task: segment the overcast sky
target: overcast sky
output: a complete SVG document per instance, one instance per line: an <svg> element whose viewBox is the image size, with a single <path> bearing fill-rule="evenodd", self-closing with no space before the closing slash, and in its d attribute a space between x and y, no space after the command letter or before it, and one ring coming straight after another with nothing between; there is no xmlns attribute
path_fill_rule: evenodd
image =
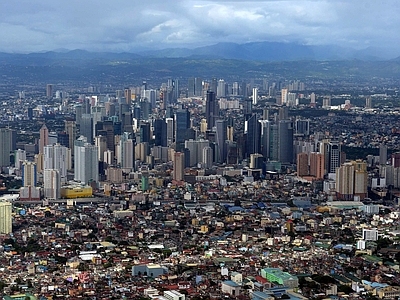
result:
<svg viewBox="0 0 400 300"><path fill-rule="evenodd" d="M0 51L13 52L29 52L59 49L84 49L96 51L130 51L145 48L194 47L223 42L245 43L255 41L273 41L298 42L302 44L319 45L331 44L361 48L373 46L400 48L400 0L339 0L319 1L315 0L263 1L246 1L146 0L15 0L11 1L3 0L0 4Z"/></svg>

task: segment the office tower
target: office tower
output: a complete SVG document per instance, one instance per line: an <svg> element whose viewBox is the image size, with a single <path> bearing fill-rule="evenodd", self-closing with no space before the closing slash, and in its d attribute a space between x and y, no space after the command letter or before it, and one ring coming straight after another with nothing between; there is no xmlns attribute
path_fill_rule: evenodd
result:
<svg viewBox="0 0 400 300"><path fill-rule="evenodd" d="M82 105L78 105L76 106L75 107L75 116L76 124L79 125L81 124L82 114L83 116L84 110L84 109ZM71 145L70 145L71 147L73 146Z"/></svg>
<svg viewBox="0 0 400 300"><path fill-rule="evenodd" d="M381 144L379 148L379 164L382 165L386 165L387 161L388 157L387 159L387 145L383 144Z"/></svg>
<svg viewBox="0 0 400 300"><path fill-rule="evenodd" d="M60 198L61 190L61 181L59 171L54 169L45 169L43 172L43 186L44 196L46 199L50 199L55 200Z"/></svg>
<svg viewBox="0 0 400 300"><path fill-rule="evenodd" d="M270 124L269 127L270 127L269 134L270 134L269 141L269 156L270 160L274 161L278 161L279 159L279 135L278 124Z"/></svg>
<svg viewBox="0 0 400 300"><path fill-rule="evenodd" d="M325 96L324 95L323 100L322 108L330 108L331 106L331 96Z"/></svg>
<svg viewBox="0 0 400 300"><path fill-rule="evenodd" d="M289 119L289 118L288 114L289 110L287 106L284 106L279 108L278 119L281 120L285 120Z"/></svg>
<svg viewBox="0 0 400 300"><path fill-rule="evenodd" d="M166 118L165 120L167 128L167 145L168 147L171 146L174 140L174 119L172 118Z"/></svg>
<svg viewBox="0 0 400 300"><path fill-rule="evenodd" d="M24 161L22 164L22 183L24 187L31 186L36 186L37 180L37 174L36 163L27 161Z"/></svg>
<svg viewBox="0 0 400 300"><path fill-rule="evenodd" d="M130 104L132 99L132 92L130 88L126 88L124 91L124 96L127 104Z"/></svg>
<svg viewBox="0 0 400 300"><path fill-rule="evenodd" d="M200 97L203 95L203 87L202 78L196 77L195 80L194 85L195 83L195 96Z"/></svg>
<svg viewBox="0 0 400 300"><path fill-rule="evenodd" d="M253 89L252 98L252 103L253 105L257 105L258 101L258 88L254 87Z"/></svg>
<svg viewBox="0 0 400 300"><path fill-rule="evenodd" d="M120 163L122 168L132 170L134 169L135 155L135 144L133 140L127 137L129 136L125 134L121 137L120 144L120 148L119 146L120 152ZM142 162L147 155L147 153L143 153L141 155ZM139 146L142 145L147 145L147 143L140 143Z"/></svg>
<svg viewBox="0 0 400 300"><path fill-rule="evenodd" d="M141 119L146 121L149 119L150 109L151 111L150 103L146 100L148 99L142 99L139 103L140 108L141 112Z"/></svg>
<svg viewBox="0 0 400 300"><path fill-rule="evenodd" d="M222 79L221 78L218 82L217 89L217 98L225 97L226 95L226 90L225 81Z"/></svg>
<svg viewBox="0 0 400 300"><path fill-rule="evenodd" d="M234 82L232 86L232 95L235 96L239 96L239 84L238 82Z"/></svg>
<svg viewBox="0 0 400 300"><path fill-rule="evenodd" d="M72 120L65 120L64 125L65 131L68 135L69 139L68 140L68 148L72 148L73 143L74 145L74 141L76 138L76 122Z"/></svg>
<svg viewBox="0 0 400 300"><path fill-rule="evenodd" d="M99 122L103 120L103 116L104 118L106 116L105 107L100 106L96 105L91 107L91 113L93 120L93 137L96 136L95 130L97 122ZM88 141L88 142L93 143L93 140Z"/></svg>
<svg viewBox="0 0 400 300"><path fill-rule="evenodd" d="M69 136L66 132L62 131L64 132L58 132L57 135L56 143L58 143L66 147L69 147Z"/></svg>
<svg viewBox="0 0 400 300"><path fill-rule="evenodd" d="M217 95L218 83L217 79L215 78L214 77L211 81L209 89L211 91L216 95Z"/></svg>
<svg viewBox="0 0 400 300"><path fill-rule="evenodd" d="M114 132L115 130L113 121L109 120L105 120L107 121L101 121L96 124L95 129L95 136L102 135L106 137L107 143L107 149L109 149L114 152L115 142L115 136Z"/></svg>
<svg viewBox="0 0 400 300"><path fill-rule="evenodd" d="M3 234L8 234L12 233L12 204L8 202L0 202L0 233Z"/></svg>
<svg viewBox="0 0 400 300"><path fill-rule="evenodd" d="M214 92L210 91L207 91L206 96L206 115L207 129L212 129L215 125L215 121L219 116L219 105L217 100L216 99Z"/></svg>
<svg viewBox="0 0 400 300"><path fill-rule="evenodd" d="M286 105L290 107L293 107L299 104L297 102L297 95L298 94L289 92L287 95L287 103Z"/></svg>
<svg viewBox="0 0 400 300"><path fill-rule="evenodd" d="M195 78L189 78L188 81L188 97L192 97L195 96Z"/></svg>
<svg viewBox="0 0 400 300"><path fill-rule="evenodd" d="M105 152L104 150L104 156L103 154L104 162L108 165L113 165L114 163L114 152L110 150L106 150Z"/></svg>
<svg viewBox="0 0 400 300"><path fill-rule="evenodd" d="M166 147L167 145L167 124L165 120L166 119L156 119L154 122L154 128L155 146L159 146Z"/></svg>
<svg viewBox="0 0 400 300"><path fill-rule="evenodd" d="M228 126L227 127L227 140L233 142L234 134L234 127L230 125Z"/></svg>
<svg viewBox="0 0 400 300"><path fill-rule="evenodd" d="M53 96L53 85L51 84L47 84L46 87L46 97L48 98L52 98Z"/></svg>
<svg viewBox="0 0 400 300"><path fill-rule="evenodd" d="M239 149L237 143L238 142L234 142L228 141L227 144L227 164L229 165L236 164L238 163L239 155Z"/></svg>
<svg viewBox="0 0 400 300"><path fill-rule="evenodd" d="M250 154L256 153L260 153L261 147L260 143L261 141L261 125L259 121L257 120L257 116L258 115L254 114L252 115L248 115L246 116L247 120L245 122L245 128L244 128L246 136L246 157L250 157Z"/></svg>
<svg viewBox="0 0 400 300"><path fill-rule="evenodd" d="M293 149L293 122L290 120L280 120L278 123L278 136L279 134L278 141L278 160L282 163L293 163L293 158L294 154Z"/></svg>
<svg viewBox="0 0 400 300"><path fill-rule="evenodd" d="M366 96L365 108L369 109L372 108L372 98L373 97L369 96L367 98Z"/></svg>
<svg viewBox="0 0 400 300"><path fill-rule="evenodd" d="M132 113L128 111L129 112L123 112L121 116L121 131L124 132L133 133L133 118Z"/></svg>
<svg viewBox="0 0 400 300"><path fill-rule="evenodd" d="M206 132L208 128L207 120L205 119L201 119L200 124L200 132L202 133L206 133Z"/></svg>
<svg viewBox="0 0 400 300"><path fill-rule="evenodd" d="M278 104L282 105L286 104L288 100L288 89L284 88L285 89L281 89L281 96L280 103Z"/></svg>
<svg viewBox="0 0 400 300"><path fill-rule="evenodd" d="M150 135L151 132L150 127L150 123L141 123L140 126L139 130L140 134L140 142L145 142L149 143L151 138Z"/></svg>
<svg viewBox="0 0 400 300"><path fill-rule="evenodd" d="M226 120L217 120L215 125L216 127L216 140L218 147L217 159L216 160L217 162L222 163L226 162L226 150L227 130L227 124Z"/></svg>
<svg viewBox="0 0 400 300"><path fill-rule="evenodd" d="M39 132L40 133L39 148L39 153L44 153L44 147L48 145L49 143L49 132L47 126L44 124L43 124Z"/></svg>
<svg viewBox="0 0 400 300"><path fill-rule="evenodd" d="M211 147L209 146L207 146L202 149L202 163L205 169L208 169L212 167L213 163L213 152Z"/></svg>
<svg viewBox="0 0 400 300"><path fill-rule="evenodd" d="M297 176L300 177L306 176L309 175L308 164L308 154L306 153L299 153L297 156L297 163L296 161L297 167Z"/></svg>
<svg viewBox="0 0 400 300"><path fill-rule="evenodd" d="M26 159L26 151L21 149L17 149L15 152L14 156L15 166L16 169L21 169L22 165L22 164Z"/></svg>
<svg viewBox="0 0 400 300"><path fill-rule="evenodd" d="M330 141L326 143L324 143L325 148L324 150L326 170L327 173L336 173L336 169L340 167L342 161L341 158L341 146L339 142L335 141Z"/></svg>
<svg viewBox="0 0 400 300"><path fill-rule="evenodd" d="M315 152L311 152L310 155L310 176L316 177L314 178L318 180L319 180L324 178L325 170L325 159L324 154Z"/></svg>
<svg viewBox="0 0 400 300"><path fill-rule="evenodd" d="M185 161L185 157L184 153L180 152L176 152L174 153L173 166L173 179L177 181L182 181L184 178L184 172L185 166L184 168Z"/></svg>
<svg viewBox="0 0 400 300"><path fill-rule="evenodd" d="M93 139L93 118L91 114L82 114L82 116L80 126L80 135L85 137L86 138L88 142L92 143Z"/></svg>
<svg viewBox="0 0 400 300"><path fill-rule="evenodd" d="M178 144L183 144L187 136L187 131L190 127L190 114L188 110L186 109L180 109L178 110L177 110L174 116L175 118L175 141L177 149L180 149Z"/></svg>
<svg viewBox="0 0 400 300"><path fill-rule="evenodd" d="M263 111L263 120L269 120L269 109L268 108L264 108Z"/></svg>
<svg viewBox="0 0 400 300"><path fill-rule="evenodd" d="M98 155L99 153L98 160L100 161L104 161L104 154L106 150L107 152L107 138L104 136L100 135L95 137L95 144L98 148L99 150Z"/></svg>
<svg viewBox="0 0 400 300"><path fill-rule="evenodd" d="M313 91L310 95L310 105L311 107L315 107L316 105L316 96L314 92Z"/></svg>
<svg viewBox="0 0 400 300"><path fill-rule="evenodd" d="M53 169L58 171L61 182L67 182L67 170L71 168L71 151L66 147L59 144L54 145L49 145L44 147L44 156L43 160L44 164L43 166L44 170L49 169Z"/></svg>
<svg viewBox="0 0 400 300"><path fill-rule="evenodd" d="M263 164L264 159L262 155L258 153L255 153L250 155L250 163L249 165L250 169L261 169Z"/></svg>
<svg viewBox="0 0 400 300"><path fill-rule="evenodd" d="M309 131L310 125L309 127L310 120L306 119L308 120L300 119L296 119L295 125L296 127L296 134L299 135L307 136L311 133Z"/></svg>
<svg viewBox="0 0 400 300"><path fill-rule="evenodd" d="M269 159L270 157L270 138L271 140L270 127L271 123L267 120L259 120L261 127L261 144L260 142L261 147L260 152L266 159Z"/></svg>
<svg viewBox="0 0 400 300"><path fill-rule="evenodd" d="M98 147L87 142L86 138L80 137L75 141L74 152L74 180L87 184L92 181L98 182L99 165L98 162Z"/></svg>

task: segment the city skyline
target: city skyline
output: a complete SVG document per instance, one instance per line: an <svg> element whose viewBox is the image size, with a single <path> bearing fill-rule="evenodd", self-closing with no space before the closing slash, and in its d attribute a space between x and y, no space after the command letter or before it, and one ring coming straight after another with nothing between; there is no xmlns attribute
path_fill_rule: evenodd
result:
<svg viewBox="0 0 400 300"><path fill-rule="evenodd" d="M37 1L33 4L27 1L20 1L2 4L0 30L3 43L0 52L33 52L64 49L82 49L94 51L136 52L152 49L186 47L191 48L225 42L243 43L265 41L295 43L303 45L333 45L358 49L374 47L396 54L400 45L393 38L400 27L400 22L396 16L400 9L400 5L394 1L386 1L382 4L374 1L365 1L361 4L357 1L222 1L178 1L167 3L155 0L145 2L120 0L116 2L95 1L59 3L46 0Z"/></svg>

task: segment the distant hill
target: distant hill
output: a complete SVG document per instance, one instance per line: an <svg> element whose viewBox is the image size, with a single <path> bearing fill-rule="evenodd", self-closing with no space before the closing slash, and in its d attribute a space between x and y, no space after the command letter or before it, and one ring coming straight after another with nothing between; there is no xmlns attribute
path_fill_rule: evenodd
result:
<svg viewBox="0 0 400 300"><path fill-rule="evenodd" d="M385 52L381 49L372 47L360 50L356 50L351 48L338 46L317 46L303 45L295 43L269 42L254 42L245 44L229 43L220 43L208 46L200 47L192 49L186 48L171 48L167 49L137 52L143 57L167 58L192 57L214 59L232 59L262 61L286 61L309 60L350 60L355 59L372 61L375 60L387 60L399 56L392 53Z"/></svg>

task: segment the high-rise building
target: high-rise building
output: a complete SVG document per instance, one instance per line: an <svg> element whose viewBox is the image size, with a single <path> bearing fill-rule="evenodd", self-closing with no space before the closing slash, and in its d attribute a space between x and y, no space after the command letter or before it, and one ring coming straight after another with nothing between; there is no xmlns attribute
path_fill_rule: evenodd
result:
<svg viewBox="0 0 400 300"><path fill-rule="evenodd" d="M288 91L289 93L288 89L284 88L285 89L281 89L281 96L280 105L283 105L287 103L288 99Z"/></svg>
<svg viewBox="0 0 400 300"><path fill-rule="evenodd" d="M188 110L186 109L178 109L175 114L174 116L175 120L175 141L177 149L183 144L187 136L187 131L190 127L190 114Z"/></svg>
<svg viewBox="0 0 400 300"><path fill-rule="evenodd" d="M293 163L294 152L293 149L293 122L290 120L280 120L278 123L278 160L282 163Z"/></svg>
<svg viewBox="0 0 400 300"><path fill-rule="evenodd" d="M226 85L224 80L222 79L221 78L218 82L217 89L217 98L225 97L226 95Z"/></svg>
<svg viewBox="0 0 400 300"><path fill-rule="evenodd" d="M121 137L119 144L117 148L117 160L121 167L125 169L132 170L134 169L135 153L135 144L133 140L134 139L129 138L129 134L128 133L124 133ZM147 151L143 150L139 152L146 152L146 153L139 153L138 158L140 158L144 162L146 155L147 157ZM143 142L138 145L139 149L144 147L144 145L148 145L148 143L147 142Z"/></svg>
<svg viewBox="0 0 400 300"><path fill-rule="evenodd" d="M191 97L195 96L195 78L192 77L188 79L188 97Z"/></svg>
<svg viewBox="0 0 400 300"><path fill-rule="evenodd" d="M324 96L323 98L323 102L322 107L325 108L330 108L331 106L331 96Z"/></svg>
<svg viewBox="0 0 400 300"><path fill-rule="evenodd" d="M85 137L89 143L92 143L93 139L93 118L91 114L82 114L80 126L80 135Z"/></svg>
<svg viewBox="0 0 400 300"><path fill-rule="evenodd" d="M195 96L200 97L203 95L203 85L202 78L196 77L195 80Z"/></svg>
<svg viewBox="0 0 400 300"><path fill-rule="evenodd" d="M254 87L253 89L252 98L252 103L253 105L257 105L258 101L258 88Z"/></svg>
<svg viewBox="0 0 400 300"><path fill-rule="evenodd" d="M261 149L260 153L267 159L271 158L270 157L270 140L271 136L270 131L270 122L267 120L260 120L261 128Z"/></svg>
<svg viewBox="0 0 400 300"><path fill-rule="evenodd" d="M314 92L313 91L310 95L310 105L311 107L315 107L316 105L316 96Z"/></svg>
<svg viewBox="0 0 400 300"><path fill-rule="evenodd" d="M130 88L126 88L124 91L124 95L126 103L129 104L131 103L132 97L132 92Z"/></svg>
<svg viewBox="0 0 400 300"><path fill-rule="evenodd" d="M68 145L67 147L71 149L72 147L73 149L74 142L76 138L76 122L73 120L66 120L64 124L65 124L65 131L68 135Z"/></svg>
<svg viewBox="0 0 400 300"><path fill-rule="evenodd" d="M174 166L173 173L173 179L177 181L181 181L184 179L185 159L184 153L180 152L176 152L174 153L173 168Z"/></svg>
<svg viewBox="0 0 400 300"><path fill-rule="evenodd" d="M216 127L216 142L218 146L218 150L216 162L222 163L226 162L227 146L226 148L227 132L227 124L226 120L217 120L215 125Z"/></svg>
<svg viewBox="0 0 400 300"><path fill-rule="evenodd" d="M336 169L340 167L342 161L341 158L341 144L337 141L328 141L328 142L324 144L323 154L325 155L325 159L326 171L328 173L336 173ZM322 152L321 149L320 152Z"/></svg>
<svg viewBox="0 0 400 300"><path fill-rule="evenodd" d="M74 179L83 183L87 184L92 181L98 182L99 171L98 156L98 147L94 145L89 144L84 137L81 137L75 141L74 152Z"/></svg>
<svg viewBox="0 0 400 300"><path fill-rule="evenodd" d="M43 164L44 170L49 169L53 169L58 171L60 179L63 183L67 181L67 170L71 168L71 153L70 149L66 147L59 144L55 144L53 145L49 145L44 147L44 160L43 158L44 166Z"/></svg>
<svg viewBox="0 0 400 300"><path fill-rule="evenodd" d="M325 164L324 160L325 158L323 154L322 153L312 152L310 154L310 172L309 172L311 176L315 177L315 179L319 180L324 178L325 170Z"/></svg>
<svg viewBox="0 0 400 300"><path fill-rule="evenodd" d="M309 127L310 120L306 119L296 119L296 123L295 121L296 127L296 134L299 135L308 136L310 133L310 125Z"/></svg>
<svg viewBox="0 0 400 300"><path fill-rule="evenodd" d="M174 119L172 118L166 118L165 120L166 124L167 140L167 145L168 147L171 146L174 140Z"/></svg>
<svg viewBox="0 0 400 300"><path fill-rule="evenodd" d="M53 96L53 85L51 84L47 84L46 87L46 97L48 98L52 98Z"/></svg>
<svg viewBox="0 0 400 300"><path fill-rule="evenodd" d="M95 145L98 147L99 151L99 158L98 156L99 161L104 161L104 154L107 149L107 138L104 136L100 135L95 137Z"/></svg>
<svg viewBox="0 0 400 300"><path fill-rule="evenodd" d="M245 128L244 128L246 136L246 149L247 157L250 157L250 154L256 153L260 153L260 149L261 147L260 143L261 139L261 125L259 121L257 119L257 114L247 115L247 119L245 122Z"/></svg>
<svg viewBox="0 0 400 300"><path fill-rule="evenodd" d="M300 177L306 176L309 175L308 164L308 154L306 153L299 153L297 156L297 176Z"/></svg>
<svg viewBox="0 0 400 300"><path fill-rule="evenodd" d="M383 144L381 144L379 148L379 164L382 165L386 165L388 159L387 154L387 145Z"/></svg>
<svg viewBox="0 0 400 300"><path fill-rule="evenodd" d="M355 196L359 197L362 201L367 195L367 166L366 162L358 161L354 161L345 163L336 170L336 188L337 198L343 200L353 200Z"/></svg>
<svg viewBox="0 0 400 300"><path fill-rule="evenodd" d="M47 199L51 199L55 200L60 198L61 190L61 180L59 171L54 169L44 169L43 174L43 185L44 197Z"/></svg>
<svg viewBox="0 0 400 300"><path fill-rule="evenodd" d="M14 157L15 157L14 162L15 160L15 168L17 169L21 169L22 165L22 164L26 159L26 151L21 149L17 149L15 152Z"/></svg>
<svg viewBox="0 0 400 300"><path fill-rule="evenodd" d="M204 166L205 169L208 169L212 167L213 163L213 155L212 148L209 146L207 146L203 148L202 153L202 162Z"/></svg>
<svg viewBox="0 0 400 300"><path fill-rule="evenodd" d="M24 187L31 186L36 186L37 180L37 174L36 163L27 161L24 161L22 164L22 183Z"/></svg>
<svg viewBox="0 0 400 300"><path fill-rule="evenodd" d="M39 153L44 153L44 147L48 145L49 145L49 132L47 127L44 123L43 126L41 128L39 134L40 132L39 149Z"/></svg>
<svg viewBox="0 0 400 300"><path fill-rule="evenodd" d="M370 96L366 97L365 108L372 108L372 98L373 97Z"/></svg>
<svg viewBox="0 0 400 300"><path fill-rule="evenodd" d="M216 99L214 92L210 91L207 91L206 96L206 115L207 129L212 129L215 125L216 118L217 120L219 116L219 105L217 100Z"/></svg>
<svg viewBox="0 0 400 300"><path fill-rule="evenodd" d="M252 169L261 169L264 159L262 155L258 153L255 153L250 155L250 162L249 167Z"/></svg>
<svg viewBox="0 0 400 300"><path fill-rule="evenodd" d="M12 204L8 202L0 202L0 233L3 234L8 234L12 233Z"/></svg>

